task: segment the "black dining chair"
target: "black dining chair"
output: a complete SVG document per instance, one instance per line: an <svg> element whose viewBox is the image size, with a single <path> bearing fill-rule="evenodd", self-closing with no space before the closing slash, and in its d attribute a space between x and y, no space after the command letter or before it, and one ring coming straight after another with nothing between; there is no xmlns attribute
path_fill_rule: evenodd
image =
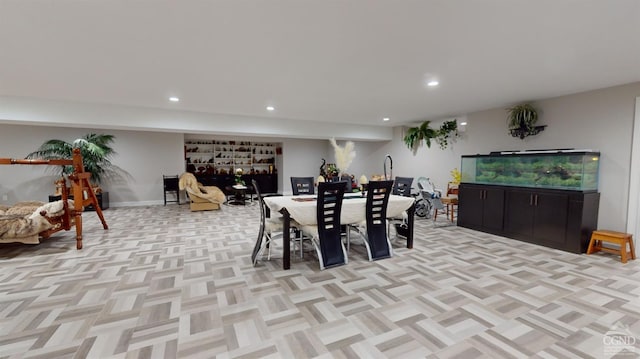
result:
<svg viewBox="0 0 640 359"><path fill-rule="evenodd" d="M290 177L291 182L293 195L314 194L314 177Z"/></svg>
<svg viewBox="0 0 640 359"><path fill-rule="evenodd" d="M411 192L413 180L413 177L396 177L394 182L393 189L393 194L407 197L411 197Z"/></svg>
<svg viewBox="0 0 640 359"><path fill-rule="evenodd" d="M392 193L394 195L398 195L406 197L412 197L411 188L412 190L413 177L395 177ZM398 227L406 226L407 219L406 212L400 217L394 217L388 219L388 233L392 224L396 229L396 235L401 235L398 230Z"/></svg>
<svg viewBox="0 0 640 359"><path fill-rule="evenodd" d="M252 262L254 266L257 264L258 257L267 247L268 255L267 259L270 260L271 256L271 248L273 244L273 235L282 232L283 228L283 217L277 217L273 218L267 217L267 208L262 195L261 195L259 187L255 179L252 179L252 185L259 202L260 210L260 225L257 239L252 252Z"/></svg>
<svg viewBox="0 0 640 359"><path fill-rule="evenodd" d="M302 226L303 233L311 238L319 258L320 269L323 270L327 268L344 264L348 262L347 254L341 238L341 227L340 218L345 188L344 182L321 182L318 184L317 205L316 209L317 221L317 226Z"/></svg>
<svg viewBox="0 0 640 359"><path fill-rule="evenodd" d="M345 182L345 191L346 193L350 193L353 191L352 186L352 180L351 176L347 175L342 175L344 176L340 176L339 181L344 182Z"/></svg>
<svg viewBox="0 0 640 359"><path fill-rule="evenodd" d="M370 261L390 257L393 255L391 244L388 238L386 218L387 218L387 210L390 194L392 193L393 181L370 181L368 187L365 217L366 215L366 234L364 237Z"/></svg>

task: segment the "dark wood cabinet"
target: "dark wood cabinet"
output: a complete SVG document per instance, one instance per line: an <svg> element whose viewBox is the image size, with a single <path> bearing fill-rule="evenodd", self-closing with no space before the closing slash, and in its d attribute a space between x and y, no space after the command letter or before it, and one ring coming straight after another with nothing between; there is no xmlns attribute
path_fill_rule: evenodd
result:
<svg viewBox="0 0 640 359"><path fill-rule="evenodd" d="M508 234L524 241L556 247L565 245L568 211L569 195L565 193L548 193L536 191L514 189L506 192L504 230Z"/></svg>
<svg viewBox="0 0 640 359"><path fill-rule="evenodd" d="M255 179L259 187L261 193L266 194L278 193L278 181L277 174L258 174L256 175L248 175L252 178L244 179L246 184L250 187L251 185L251 179Z"/></svg>
<svg viewBox="0 0 640 359"><path fill-rule="evenodd" d="M255 179L259 186L261 193L267 194L268 193L278 193L278 178L276 173L272 174L246 174L241 177L249 189L248 193L253 193L253 189L251 187L251 180ZM231 195L232 190L229 188L235 184L235 176L227 174L225 175L211 175L203 174L205 175L196 174L196 177L200 183L206 186L215 186L221 189L227 195Z"/></svg>
<svg viewBox="0 0 640 359"><path fill-rule="evenodd" d="M459 188L458 223L461 226L488 232L493 233L501 233L503 226L504 200L504 190L496 187L461 184Z"/></svg>
<svg viewBox="0 0 640 359"><path fill-rule="evenodd" d="M585 253L591 232L597 228L599 193L592 191L581 191L525 188L518 187L466 184L460 184L458 225L464 227L482 231L549 247L576 253Z"/></svg>

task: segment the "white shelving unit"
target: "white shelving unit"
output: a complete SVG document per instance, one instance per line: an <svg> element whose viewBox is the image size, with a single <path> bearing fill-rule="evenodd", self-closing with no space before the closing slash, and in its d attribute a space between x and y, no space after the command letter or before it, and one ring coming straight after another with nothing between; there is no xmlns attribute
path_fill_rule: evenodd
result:
<svg viewBox="0 0 640 359"><path fill-rule="evenodd" d="M265 174L272 173L275 164L276 150L276 143L242 141L206 139L189 139L185 141L185 157L187 165L192 164L196 167L196 173L219 174L234 174L236 170L242 169L244 175L252 173Z"/></svg>

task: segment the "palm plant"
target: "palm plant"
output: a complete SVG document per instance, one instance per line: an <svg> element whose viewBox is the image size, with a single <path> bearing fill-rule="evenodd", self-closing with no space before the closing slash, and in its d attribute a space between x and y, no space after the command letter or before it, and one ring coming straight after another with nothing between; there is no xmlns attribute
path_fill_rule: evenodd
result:
<svg viewBox="0 0 640 359"><path fill-rule="evenodd" d="M71 142L55 139L49 140L42 144L39 149L28 154L26 158L55 159L71 159L73 154L73 149L80 148L85 171L91 173L91 180L96 184L100 184L107 175L115 169L115 166L111 163L110 158L116 153L111 146L114 140L114 135L90 133ZM62 166L62 175L72 173L73 169L72 166Z"/></svg>

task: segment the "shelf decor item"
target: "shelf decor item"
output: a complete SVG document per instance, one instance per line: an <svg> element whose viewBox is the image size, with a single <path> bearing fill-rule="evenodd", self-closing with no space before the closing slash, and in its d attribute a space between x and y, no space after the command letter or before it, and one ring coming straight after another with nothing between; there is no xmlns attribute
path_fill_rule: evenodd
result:
<svg viewBox="0 0 640 359"><path fill-rule="evenodd" d="M275 172L275 161L276 143L268 143L245 141L231 141L211 139L185 139L185 146L188 156L186 159L186 164L196 164L197 168L196 174L203 175L224 174L234 175L236 169L240 168L254 174L266 174Z"/></svg>
<svg viewBox="0 0 640 359"><path fill-rule="evenodd" d="M546 125L537 126L535 125L538 119L538 114L535 108L529 104L520 104L507 109L508 117L508 122L509 132L513 137L517 137L523 139L528 136L536 135L542 131L543 131Z"/></svg>
<svg viewBox="0 0 640 359"><path fill-rule="evenodd" d="M419 127L412 127L408 129L403 139L406 146L411 150L416 150L423 140L430 149L432 139L439 145L441 149L445 149L448 147L449 143L456 139L459 135L457 128L457 119L453 120L443 122L439 129L434 129L430 127L430 121L424 121Z"/></svg>

